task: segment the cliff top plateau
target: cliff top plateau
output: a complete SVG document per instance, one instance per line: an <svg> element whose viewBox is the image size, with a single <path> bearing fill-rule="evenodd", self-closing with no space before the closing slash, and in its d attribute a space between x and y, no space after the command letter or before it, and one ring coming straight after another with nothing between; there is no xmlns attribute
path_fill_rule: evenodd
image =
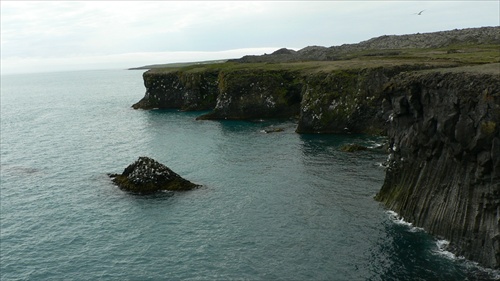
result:
<svg viewBox="0 0 500 281"><path fill-rule="evenodd" d="M486 27L406 35L395 35L378 37L356 44L347 44L339 46L329 47L310 46L297 51L282 48L273 53L260 56L245 56L239 59L187 63L163 64L145 66L133 69L150 69L150 73L160 73L180 71L189 72L203 72L209 70L223 70L234 71L248 69L279 70L283 69L300 71L304 74L346 69L359 69L405 65L420 65L424 68L443 68L494 63L500 63L500 26L498 27Z"/></svg>
<svg viewBox="0 0 500 281"><path fill-rule="evenodd" d="M331 61L349 59L360 56L400 56L412 51L410 49L433 49L450 48L455 45L460 46L467 45L471 46L478 45L496 45L500 44L500 27L482 27L480 28L474 28L426 33L421 33L406 35L386 35L374 38L355 44L346 44L339 46L326 47L316 46L309 46L297 51L291 50L285 48L278 50L271 54L258 56L245 56L242 58L229 61L234 61L247 63L252 62L278 62L301 61L317 60L322 61Z"/></svg>

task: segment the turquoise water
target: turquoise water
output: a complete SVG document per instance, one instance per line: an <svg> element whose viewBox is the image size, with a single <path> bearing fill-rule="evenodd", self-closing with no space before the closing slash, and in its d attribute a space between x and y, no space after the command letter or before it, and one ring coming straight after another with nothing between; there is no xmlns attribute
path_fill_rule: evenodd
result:
<svg viewBox="0 0 500 281"><path fill-rule="evenodd" d="M387 156L381 151L364 151L355 154L339 152L340 145L354 142L372 146L383 141L365 136L299 135L294 132L295 125L292 121L226 122L194 120L199 113L171 111L136 111L129 107L145 93L141 71L115 70L1 76L1 194L0 280L300 280L473 280L477 277L493 279L499 273L485 271L440 249L439 241L423 232L395 219L372 198L383 184L384 172L380 165ZM204 186L197 190L182 193L139 196L123 192L111 183L106 173L119 173L140 156L149 156L168 166L182 176ZM272 126L284 128L285 132L266 134L261 131Z"/></svg>

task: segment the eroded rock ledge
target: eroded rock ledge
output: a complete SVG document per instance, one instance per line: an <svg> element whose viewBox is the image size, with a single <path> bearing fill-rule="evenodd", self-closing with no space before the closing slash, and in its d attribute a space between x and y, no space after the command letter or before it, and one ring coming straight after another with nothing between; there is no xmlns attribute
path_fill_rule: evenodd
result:
<svg viewBox="0 0 500 281"><path fill-rule="evenodd" d="M384 92L386 96L385 106L389 119L388 135L390 144L389 163L384 184L376 198L415 225L423 228L432 234L449 240L452 252L491 268L500 268L500 75L500 65L496 64L497 71L492 73L465 73L457 71L435 71L420 73L407 73L394 78Z"/></svg>
<svg viewBox="0 0 500 281"><path fill-rule="evenodd" d="M164 165L148 157L139 157L139 159L127 167L122 174L111 174L110 177L113 178L113 182L121 188L121 189L135 193L144 194L148 194L160 191L184 191L193 189L199 186L183 178Z"/></svg>

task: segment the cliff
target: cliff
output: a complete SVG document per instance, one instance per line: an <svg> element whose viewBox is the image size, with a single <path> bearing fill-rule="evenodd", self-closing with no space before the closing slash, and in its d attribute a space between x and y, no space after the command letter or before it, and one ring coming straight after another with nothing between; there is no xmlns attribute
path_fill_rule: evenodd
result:
<svg viewBox="0 0 500 281"><path fill-rule="evenodd" d="M133 109L173 108L185 110L206 110L211 109L215 106L218 83L218 71L190 72L176 72L172 73L166 72L157 72L149 70L143 74L144 83L146 88L146 92L144 97L140 101L133 105Z"/></svg>
<svg viewBox="0 0 500 281"><path fill-rule="evenodd" d="M381 94L384 84L398 73L431 68L482 64L500 61L498 47L500 40L500 27L486 27L419 34L394 36L384 36L368 40L361 43L328 48L315 46L298 51L283 49L278 50L269 56L278 56L283 63L266 62L254 63L231 62L211 64L194 64L183 67L157 68L145 72L143 76L146 89L145 97L132 106L137 109L170 108L185 110L211 110L211 112L199 117L199 119L250 119L273 118L294 118L298 120L297 133L383 133L385 121L380 110L384 98ZM340 60L324 61L329 56ZM299 59L285 59L297 54ZM335 56L325 50L335 50ZM248 62L243 57L241 61Z"/></svg>
<svg viewBox="0 0 500 281"><path fill-rule="evenodd" d="M490 71L472 71L477 68L466 69L468 72L452 71L437 71L403 74L393 79L384 92L386 96L386 114L391 117L388 132L390 147L389 161L384 184L376 198L409 221L433 234L449 240L453 252L487 266L495 268L500 268L500 63L490 66Z"/></svg>
<svg viewBox="0 0 500 281"><path fill-rule="evenodd" d="M283 58L306 52L317 59L313 61L300 61L248 63L231 62L208 65L195 65L179 68L152 69L144 73L146 93L143 99L132 107L139 109L164 108L177 108L183 110L211 110L198 119L235 119L296 118L298 133L362 133L387 135L390 146L385 183L375 198L414 224L450 241L451 251L488 267L500 268L500 55L498 41L499 27L400 37L382 37L367 41L358 46L342 47L342 60L320 61L326 47L310 47L300 52L284 49L277 50L272 56ZM430 39L444 36L435 42L419 42L426 47L413 49L402 43ZM365 46L379 46L379 49L369 49ZM396 46L402 49L389 49Z"/></svg>
<svg viewBox="0 0 500 281"><path fill-rule="evenodd" d="M297 129L297 133L356 133L383 134L385 121L381 111L381 107L383 99L382 90L384 85L393 77L401 72L435 67L435 65L427 64L404 64L390 63L383 66L375 64L368 66L356 67L354 63L347 68L333 69L327 72L317 72L304 77L301 106Z"/></svg>
<svg viewBox="0 0 500 281"><path fill-rule="evenodd" d="M344 62L308 62L281 64L242 64L229 63L206 66L195 66L178 69L152 69L143 74L146 91L145 96L132 107L136 109L151 109L212 110L208 112L197 119L243 119L247 120L267 118L296 118L298 123L297 132L302 133L382 133L384 121L380 111L383 98L380 93L384 85L392 77L403 71L407 71L457 65L451 62L432 62L385 60L372 59Z"/></svg>
<svg viewBox="0 0 500 281"><path fill-rule="evenodd" d="M266 118L285 118L295 116L299 111L301 96L302 82L298 76L298 73L281 69L268 69L256 68L252 69L222 70L219 72L217 100L216 104L211 113L198 117L201 119L243 119Z"/></svg>

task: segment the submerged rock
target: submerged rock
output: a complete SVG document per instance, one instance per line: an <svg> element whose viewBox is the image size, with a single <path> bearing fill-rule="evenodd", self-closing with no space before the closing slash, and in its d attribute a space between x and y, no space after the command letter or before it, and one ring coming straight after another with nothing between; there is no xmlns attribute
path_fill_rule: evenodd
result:
<svg viewBox="0 0 500 281"><path fill-rule="evenodd" d="M365 146L364 146L357 144L348 144L341 147L341 151L346 152L353 152L366 150L369 149Z"/></svg>
<svg viewBox="0 0 500 281"><path fill-rule="evenodd" d="M266 133L270 133L283 132L286 130L283 128L266 128L268 129L264 129L263 132Z"/></svg>
<svg viewBox="0 0 500 281"><path fill-rule="evenodd" d="M122 174L112 174L113 182L118 185L121 189L132 192L146 194L153 193L159 191L183 191L190 190L199 186L183 178L164 165L148 157L139 157L139 159L127 167Z"/></svg>

